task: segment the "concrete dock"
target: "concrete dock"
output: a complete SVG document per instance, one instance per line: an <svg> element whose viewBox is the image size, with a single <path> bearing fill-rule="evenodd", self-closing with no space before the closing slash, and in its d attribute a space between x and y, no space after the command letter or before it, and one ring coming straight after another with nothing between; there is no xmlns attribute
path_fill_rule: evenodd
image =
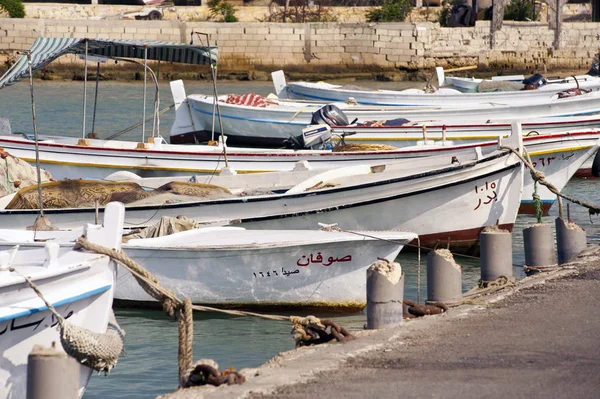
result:
<svg viewBox="0 0 600 399"><path fill-rule="evenodd" d="M560 398L585 398L600 397L600 310L598 306L600 295L600 248L587 250L566 268L526 278L516 286L450 310L445 314L407 321L402 326L389 330L359 332L360 339L344 344L333 344L287 352L279 355L260 368L242 370L248 379L244 385L193 388L162 396L167 399L208 398L283 398L332 397L357 398L437 397L450 398Z"/></svg>

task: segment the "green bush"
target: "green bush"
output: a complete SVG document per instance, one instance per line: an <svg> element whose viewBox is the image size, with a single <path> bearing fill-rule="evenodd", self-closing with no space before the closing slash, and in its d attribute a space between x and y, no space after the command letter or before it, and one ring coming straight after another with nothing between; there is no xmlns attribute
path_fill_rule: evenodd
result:
<svg viewBox="0 0 600 399"><path fill-rule="evenodd" d="M504 12L504 20L523 21L532 20L534 21L540 18L536 9L535 11L534 4L529 0L511 0L511 2L505 7Z"/></svg>
<svg viewBox="0 0 600 399"><path fill-rule="evenodd" d="M408 14L410 13L413 7L410 0L385 0L382 6L377 8L371 9L366 15L367 22L403 22Z"/></svg>
<svg viewBox="0 0 600 399"><path fill-rule="evenodd" d="M210 11L211 19L216 21L231 22L238 22L238 18L235 16L236 8L224 0L209 0L208 5Z"/></svg>
<svg viewBox="0 0 600 399"><path fill-rule="evenodd" d="M4 8L9 14L10 18L25 18L25 12L23 4L21 0L0 0L0 7Z"/></svg>

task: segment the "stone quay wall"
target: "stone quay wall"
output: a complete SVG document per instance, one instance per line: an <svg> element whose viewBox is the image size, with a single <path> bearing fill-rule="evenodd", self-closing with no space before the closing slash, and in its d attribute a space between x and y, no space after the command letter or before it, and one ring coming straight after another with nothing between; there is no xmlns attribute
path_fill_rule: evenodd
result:
<svg viewBox="0 0 600 399"><path fill-rule="evenodd" d="M424 22L386 23L311 23L295 24L248 22L231 23L164 21L60 19L0 19L0 52L4 51L5 59L11 52L27 49L36 37L68 37L159 40L188 43L193 31L210 34L210 44L219 46L219 70L224 71L270 71L281 68L306 72L362 72L430 69L436 66L453 67L472 65L494 69L587 69L594 55L599 51L600 23L564 23L560 37L560 49L553 49L554 31L544 24L532 22L528 23L504 22L502 29L496 33L494 50L490 48L490 22L478 21L476 27L462 28L441 28L438 23Z"/></svg>

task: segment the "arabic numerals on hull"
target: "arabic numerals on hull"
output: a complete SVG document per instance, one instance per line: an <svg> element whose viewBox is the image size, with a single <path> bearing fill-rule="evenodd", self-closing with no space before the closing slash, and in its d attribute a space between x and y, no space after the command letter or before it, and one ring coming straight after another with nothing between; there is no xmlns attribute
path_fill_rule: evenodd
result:
<svg viewBox="0 0 600 399"><path fill-rule="evenodd" d="M492 204L498 200L498 181L487 181L482 182L477 182L474 188L475 197L473 210L476 211Z"/></svg>

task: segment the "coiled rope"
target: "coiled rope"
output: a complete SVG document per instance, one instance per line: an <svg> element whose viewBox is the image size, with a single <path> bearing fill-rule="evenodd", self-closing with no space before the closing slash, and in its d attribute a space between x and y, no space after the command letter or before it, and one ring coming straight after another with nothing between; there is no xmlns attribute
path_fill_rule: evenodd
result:
<svg viewBox="0 0 600 399"><path fill-rule="evenodd" d="M461 298L455 301L446 301L442 302L426 301L426 304L439 306L444 305L448 307L455 307L466 303L473 302L473 300L479 297L493 293L516 285L516 279L513 277L500 276L495 280L482 280L480 279L477 285L467 292L463 294Z"/></svg>
<svg viewBox="0 0 600 399"><path fill-rule="evenodd" d="M82 327L76 326L64 319L46 299L40 290L30 278L20 273L12 267L7 269L17 274L24 278L30 287L46 305L51 313L56 317L60 331L60 340L63 348L67 354L74 358L80 363L94 370L108 375L117 362L119 357L123 350L125 332L120 328L111 310L106 333L96 333Z"/></svg>
<svg viewBox="0 0 600 399"><path fill-rule="evenodd" d="M260 317L265 319L281 321L291 321L293 325L291 333L296 342L296 346L312 345L331 341L345 342L356 338L352 334L331 320L321 320L314 316L301 317L293 316L268 315L237 310L228 310L205 306L193 305L187 297L183 302L174 292L161 286L157 279L143 267L130 258L124 251L119 251L90 242L87 238L80 236L77 241L75 247L105 255L124 266L132 275L144 291L161 303L163 308L171 317L178 319L179 343L179 375L180 387L207 384L241 384L246 380L231 368L219 374L216 367L208 368L205 360L201 360L192 365L193 357L193 319L192 310L217 312L231 315ZM230 373L234 377L227 377Z"/></svg>
<svg viewBox="0 0 600 399"><path fill-rule="evenodd" d="M527 167L530 169L531 176L536 184L538 183L543 185L549 189L553 193L558 197L561 197L573 203L583 206L589 210L590 215L595 214L600 214L600 208L591 204L581 201L569 196L562 193L553 185L547 181L543 172L536 170L532 163L528 160L520 153L515 149L506 146L502 146L500 148L512 151L523 163ZM537 193L537 188L534 184L535 193ZM539 195L538 198L539 201Z"/></svg>

